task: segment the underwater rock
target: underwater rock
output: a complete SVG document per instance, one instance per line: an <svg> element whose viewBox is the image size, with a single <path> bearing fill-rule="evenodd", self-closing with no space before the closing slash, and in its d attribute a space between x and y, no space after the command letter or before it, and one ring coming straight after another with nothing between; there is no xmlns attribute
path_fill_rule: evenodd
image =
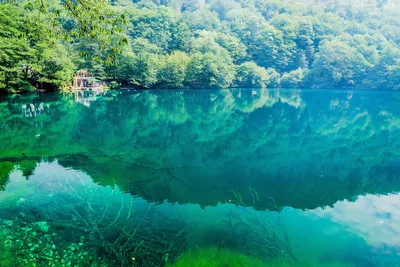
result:
<svg viewBox="0 0 400 267"><path fill-rule="evenodd" d="M9 226L7 227L12 227L13 225L13 221L9 220L3 220L4 225Z"/></svg>
<svg viewBox="0 0 400 267"><path fill-rule="evenodd" d="M49 230L49 224L48 226L47 222L43 221L39 222L35 222L34 224L38 230L44 233L47 233Z"/></svg>
<svg viewBox="0 0 400 267"><path fill-rule="evenodd" d="M88 266L95 267L103 267L110 266L97 257L92 250L87 250L83 243L77 251L78 245L74 243L57 243L58 235L54 233L49 233L50 226L46 221L34 222L27 222L16 220L12 223L8 221L0 219L0 246L0 266L13 266L60 267L71 266L84 267ZM33 228L38 230L37 235Z"/></svg>

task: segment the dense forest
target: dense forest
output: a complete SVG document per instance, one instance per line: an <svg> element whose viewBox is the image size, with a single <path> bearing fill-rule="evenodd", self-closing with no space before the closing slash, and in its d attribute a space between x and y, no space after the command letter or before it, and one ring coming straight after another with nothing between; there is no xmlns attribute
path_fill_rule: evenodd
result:
<svg viewBox="0 0 400 267"><path fill-rule="evenodd" d="M58 1L42 0L0 0L0 92L32 91L37 88L54 90L69 88L74 72L79 69L87 69L97 77L109 82L110 87L163 88L285 87L296 88L351 88L397 90L400 86L400 3L389 0L331 0L294 0L290 1L270 0L150 0L137 1L123 0L108 1L102 0Z"/></svg>

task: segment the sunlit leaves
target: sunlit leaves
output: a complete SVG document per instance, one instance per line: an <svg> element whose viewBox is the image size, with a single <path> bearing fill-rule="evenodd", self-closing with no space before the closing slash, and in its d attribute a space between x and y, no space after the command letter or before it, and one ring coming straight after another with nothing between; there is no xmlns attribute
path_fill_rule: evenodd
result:
<svg viewBox="0 0 400 267"><path fill-rule="evenodd" d="M124 26L127 22L126 18L126 14L116 12L112 9L108 0L62 0L59 4L49 0L28 0L26 6L28 9L40 11L49 20L51 27L48 33L64 39L65 41L72 42L77 39L82 38L89 38L95 41L99 44L99 49L108 50L110 54L105 60L107 64L112 64L115 59L115 54L120 53L120 47L128 44L128 40L124 33ZM68 20L72 27L65 27Z"/></svg>
<svg viewBox="0 0 400 267"><path fill-rule="evenodd" d="M58 43L54 35L49 34L50 26L46 24L44 17L35 12L26 12L20 7L9 4L0 4L0 90L13 91L30 91L34 90L33 85L40 88L45 87L49 89L59 88L68 85L73 75L73 71L74 67L65 46Z"/></svg>
<svg viewBox="0 0 400 267"><path fill-rule="evenodd" d="M327 42L322 45L318 54L317 54L310 73L314 82L316 87L328 87L333 88L339 86L348 87L352 87L362 82L367 72L373 65L365 59L363 55L353 47L345 43L338 40Z"/></svg>
<svg viewBox="0 0 400 267"><path fill-rule="evenodd" d="M265 68L257 66L257 64L253 62L245 62L237 67L236 79L235 83L237 87L250 88L263 88L267 86L273 82L269 80L274 77L269 77L269 74Z"/></svg>

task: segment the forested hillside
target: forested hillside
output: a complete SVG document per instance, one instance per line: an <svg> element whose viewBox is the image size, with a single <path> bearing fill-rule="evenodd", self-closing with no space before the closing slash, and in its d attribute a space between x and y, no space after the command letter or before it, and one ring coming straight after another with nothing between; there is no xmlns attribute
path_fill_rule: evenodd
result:
<svg viewBox="0 0 400 267"><path fill-rule="evenodd" d="M108 2L103 0L62 1L58 4L53 1L0 1L0 91L31 90L35 88L56 89L69 87L74 70L86 68L100 78L127 87L150 88L169 88L192 87L200 88L247 87L334 88L349 88L395 90L400 87L400 2L387 0L352 1L295 0L290 1L270 0L176 0L140 1L120 0Z"/></svg>

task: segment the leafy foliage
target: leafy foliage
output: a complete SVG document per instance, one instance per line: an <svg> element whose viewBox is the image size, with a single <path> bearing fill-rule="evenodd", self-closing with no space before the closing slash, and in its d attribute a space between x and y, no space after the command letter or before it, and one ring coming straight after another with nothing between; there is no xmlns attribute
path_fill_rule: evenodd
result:
<svg viewBox="0 0 400 267"><path fill-rule="evenodd" d="M399 80L400 44L399 3L392 1L347 1L296 0L288 2L273 0L254 0L172 1L84 0L55 2L47 0L24 0L18 1L2 0L0 10L0 91L22 90L29 91L35 88L58 88L68 86L74 69L87 69L97 77L111 81L115 80L123 86L143 88L216 87L230 87L234 86L257 87L368 88L375 89L398 89Z"/></svg>
<svg viewBox="0 0 400 267"><path fill-rule="evenodd" d="M201 1L166 1L156 2L145 0L134 3L122 1L113 1L113 8L128 15L128 24L125 30L131 45L119 56L122 63L125 57L130 63L117 68L124 74L117 78L124 84L147 88L164 87L170 88L183 87L230 87L234 86L253 87L272 87L357 88L394 89L398 88L399 43L396 33L400 28L395 16L400 15L393 7L397 3L383 3L379 1L360 2L356 4L343 0L333 3L317 0L309 1L297 0L289 3L275 0L225 1L216 0L205 3ZM381 21L391 22L390 27Z"/></svg>
<svg viewBox="0 0 400 267"><path fill-rule="evenodd" d="M66 46L58 43L56 39L48 35L49 28L44 18L39 13L35 12L24 14L22 9L9 4L0 4L0 91L11 91L15 90L30 91L34 90L33 85L40 88L59 88L68 84L73 76L73 64L68 54Z"/></svg>
<svg viewBox="0 0 400 267"><path fill-rule="evenodd" d="M258 87L262 88L266 86L269 82L268 72L264 68L257 66L257 64L253 62L246 62L238 66L237 70L236 83L238 87L250 88L254 87Z"/></svg>

